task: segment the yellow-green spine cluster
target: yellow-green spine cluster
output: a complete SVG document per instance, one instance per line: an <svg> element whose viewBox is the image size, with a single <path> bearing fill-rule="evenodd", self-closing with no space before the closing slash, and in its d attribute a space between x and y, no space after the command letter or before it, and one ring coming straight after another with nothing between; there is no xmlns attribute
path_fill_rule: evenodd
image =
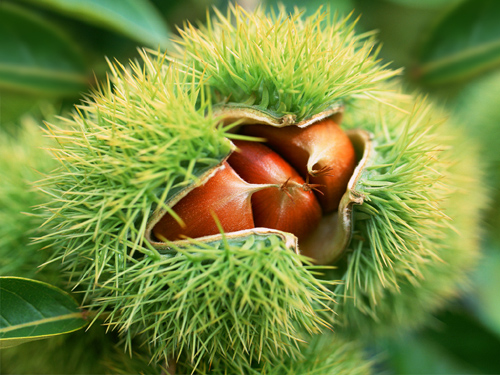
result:
<svg viewBox="0 0 500 375"><path fill-rule="evenodd" d="M350 332L389 332L395 328L410 329L422 323L441 305L459 292L459 288L467 283L467 277L479 257L478 246L480 214L486 203L485 188L481 185L482 165L474 146L457 125L446 119L446 114L424 98L402 97L392 101L393 107L364 100L354 103L348 111L344 124L348 128L362 125L376 136L376 155L358 185L359 192L364 195L365 204L355 207L356 228L341 276L345 281L336 288L337 295L346 297L339 306L339 315Z"/></svg>

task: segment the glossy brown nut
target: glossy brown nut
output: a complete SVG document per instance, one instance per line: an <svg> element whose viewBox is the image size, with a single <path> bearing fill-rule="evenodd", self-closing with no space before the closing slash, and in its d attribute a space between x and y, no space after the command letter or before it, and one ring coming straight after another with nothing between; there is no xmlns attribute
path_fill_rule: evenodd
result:
<svg viewBox="0 0 500 375"><path fill-rule="evenodd" d="M295 234L300 239L306 237L318 224L321 218L321 208L311 188L294 169L279 155L266 146L255 142L241 141L233 141L238 149L229 157L228 162L245 181L252 184L276 184L279 188L267 188L254 193L251 200L254 217L255 226L275 229Z"/></svg>
<svg viewBox="0 0 500 375"><path fill-rule="evenodd" d="M304 178L313 184L323 185L318 188L322 194L316 194L322 208L325 213L338 209L339 203L347 188L348 182L354 171L356 164L356 157L354 149L350 140L337 123L328 118L304 128L293 126L288 126L280 128L264 125L248 125L242 129L243 134L265 138L269 146L293 166Z"/></svg>
<svg viewBox="0 0 500 375"><path fill-rule="evenodd" d="M153 228L153 233L156 238L162 241L168 240L173 241L188 238L195 238L220 233L213 215L215 215L226 233L245 229L254 228L254 224L251 206L251 194L260 188L249 184L241 179L228 164L224 162L224 168L221 169L203 185L194 189L177 203L173 208L176 214L182 219L183 223L179 223L171 214L166 213Z"/></svg>

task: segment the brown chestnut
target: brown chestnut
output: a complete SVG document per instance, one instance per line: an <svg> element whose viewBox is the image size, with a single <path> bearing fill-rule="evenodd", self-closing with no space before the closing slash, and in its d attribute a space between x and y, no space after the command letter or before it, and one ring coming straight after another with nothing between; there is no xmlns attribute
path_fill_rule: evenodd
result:
<svg viewBox="0 0 500 375"><path fill-rule="evenodd" d="M354 171L356 163L355 151L350 140L337 123L329 118L303 128L295 126L288 126L281 128L263 125L253 125L245 126L243 130L244 134L265 138L268 145L286 160L301 174L303 178L320 187L317 189L321 192L316 195L322 208L325 213L336 210L343 195L346 191L348 182Z"/></svg>
<svg viewBox="0 0 500 375"><path fill-rule="evenodd" d="M243 141L233 141L238 149L229 157L228 162L243 179L249 183L256 184L278 184L280 189L265 189L254 193L251 199L255 226L275 229L295 234L299 239L303 238L317 226L321 217L321 208L312 191L316 187L306 183L298 173L279 155L266 146L255 142Z"/></svg>
<svg viewBox="0 0 500 375"><path fill-rule="evenodd" d="M241 179L229 164L224 163L223 167L203 185L192 190L173 207L174 211L182 221L176 220L171 214L166 213L153 229L154 236L161 241L167 240L172 241L188 238L195 238L220 233L213 215L217 217L224 231L229 232L252 228L254 224L251 206L251 195L255 191L266 187L251 185Z"/></svg>
<svg viewBox="0 0 500 375"><path fill-rule="evenodd" d="M348 182L354 171L356 160L354 149L348 137L332 119L326 119L303 128L291 125L282 128L266 125L247 125L242 128L242 134L264 138L267 145L253 141L234 140L235 150L213 175L189 192L171 207L174 213L166 212L154 226L153 233L157 240L164 242L215 235L220 232L218 224L226 233L256 228L266 228L294 234L300 240L306 240L318 227L322 216L338 209L340 200L346 191Z"/></svg>

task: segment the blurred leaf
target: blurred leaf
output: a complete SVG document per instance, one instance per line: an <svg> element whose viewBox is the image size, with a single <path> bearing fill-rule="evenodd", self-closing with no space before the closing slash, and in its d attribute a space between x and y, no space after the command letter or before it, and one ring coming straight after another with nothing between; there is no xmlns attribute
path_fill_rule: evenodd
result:
<svg viewBox="0 0 500 375"><path fill-rule="evenodd" d="M500 337L500 300L498 291L500 284L500 242L496 241L490 240L485 247L484 252L484 258L480 265L475 275L476 287L474 295L474 301L476 305L478 318Z"/></svg>
<svg viewBox="0 0 500 375"><path fill-rule="evenodd" d="M496 177L496 181L487 181L492 185L500 188L500 154L498 151L498 141L500 138L500 106L498 105L500 94L500 70L496 70L479 78L471 82L461 91L456 100L450 103L450 109L455 112L459 120L465 124L473 137L478 139L482 143L481 154L482 158L491 166L492 177Z"/></svg>
<svg viewBox="0 0 500 375"><path fill-rule="evenodd" d="M500 90L500 70L498 69L470 82L454 101L449 102L450 109L454 111L457 119L466 126L472 139L480 143L479 150L482 162L486 168L485 184L490 190L490 195L491 202L484 218L485 224L483 228L490 239L500 244L500 212L498 208L500 204L500 153L498 149L498 141L500 137L500 108L499 104ZM492 263L486 266L491 267Z"/></svg>
<svg viewBox="0 0 500 375"><path fill-rule="evenodd" d="M211 10L211 7L216 7L221 10L223 9L227 9L229 3L234 3L234 1L226 0L171 0L167 1L163 0L150 0L165 18L168 25L171 25L172 29L176 30L177 27L182 27L184 22L190 22L195 25L199 22L206 22L207 10ZM256 1L254 0L245 1L251 5L255 5ZM239 1L238 4L245 6L245 2ZM258 3L261 0L257 0Z"/></svg>
<svg viewBox="0 0 500 375"><path fill-rule="evenodd" d="M464 310L442 312L437 317L441 323L439 329L426 331L424 336L441 347L452 357L457 361L461 361L468 364L471 368L475 369L474 373L489 374L500 374L500 363L499 359L500 347L500 338L493 333L485 326Z"/></svg>
<svg viewBox="0 0 500 375"><path fill-rule="evenodd" d="M341 15L346 15L353 11L355 7L352 0L331 0L327 1L321 0L266 0L262 2L268 6L272 6L276 8L277 4L281 4L285 5L287 10L290 11L296 6L297 7L304 10L308 15L312 14L316 12L320 6L329 6L332 11L332 13L336 11Z"/></svg>
<svg viewBox="0 0 500 375"><path fill-rule="evenodd" d="M416 78L427 84L442 84L462 80L487 70L500 64L500 0L468 0L451 11L436 26L422 45L417 68L415 72Z"/></svg>
<svg viewBox="0 0 500 375"><path fill-rule="evenodd" d="M0 374L27 374L47 375L51 374L66 375L85 375L120 374L117 372L110 372L105 363L116 357L116 361L131 362L130 355L117 345L118 338L116 332L106 332L106 326L95 323L87 329L83 329L64 335L54 336L47 340L37 340L18 346L0 350ZM127 374L152 374L149 372L131 372ZM26 359L29 354L29 360Z"/></svg>
<svg viewBox="0 0 500 375"><path fill-rule="evenodd" d="M13 277L0 277L0 348L6 348L26 342L75 331L85 326L86 323L76 301L68 294L52 285L29 279Z"/></svg>
<svg viewBox="0 0 500 375"><path fill-rule="evenodd" d="M462 309L458 309L452 312L448 311L438 315L433 329L427 329L417 334L409 335L395 339L377 340L377 349L387 356L386 364L393 374L500 374L500 365L498 359L498 353L500 353L500 339L487 328Z"/></svg>
<svg viewBox="0 0 500 375"><path fill-rule="evenodd" d="M433 374L437 375L444 374L470 374L475 372L460 360L451 356L441 347L432 341L416 335L397 339L379 341L378 349L382 351L382 356L387 357L385 366L390 369L381 373L385 373L402 375L407 374Z"/></svg>
<svg viewBox="0 0 500 375"><path fill-rule="evenodd" d="M43 6L64 14L68 15L77 19L110 29L142 43L147 46L155 48L161 47L166 48L169 44L170 33L163 19L154 6L147 0L24 0L35 4L38 6Z"/></svg>
<svg viewBox="0 0 500 375"><path fill-rule="evenodd" d="M460 3L460 2L464 0L387 0L393 3L404 6L419 8L440 8Z"/></svg>
<svg viewBox="0 0 500 375"><path fill-rule="evenodd" d="M81 57L71 43L60 30L25 9L5 3L0 6L0 69L0 87L23 91L50 94L75 94L86 88L86 70Z"/></svg>
<svg viewBox="0 0 500 375"><path fill-rule="evenodd" d="M2 127L9 123L13 123L18 120L20 116L31 111L37 107L38 102L38 98L34 97L24 94L17 94L9 93L9 95L2 95L0 102L0 127Z"/></svg>
<svg viewBox="0 0 500 375"><path fill-rule="evenodd" d="M429 19L434 17L436 11L422 8L412 8L397 4L385 1L358 0L356 3L356 9L361 15L359 26L365 31L378 30L377 39L381 41L381 56L386 62L390 62L392 68L408 67L414 62L411 55L423 30L428 29ZM408 75L407 70L404 75Z"/></svg>

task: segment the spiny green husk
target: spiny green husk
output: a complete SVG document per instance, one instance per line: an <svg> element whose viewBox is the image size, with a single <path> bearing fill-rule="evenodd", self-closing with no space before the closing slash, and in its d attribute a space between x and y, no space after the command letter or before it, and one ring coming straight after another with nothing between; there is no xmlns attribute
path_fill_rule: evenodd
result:
<svg viewBox="0 0 500 375"><path fill-rule="evenodd" d="M330 25L322 12L305 20L298 15L286 18L284 13L266 19L261 10L253 16L233 7L229 15L235 19L235 28L220 15L218 24L198 33L191 28L184 34L184 45L178 57L184 68L145 56L142 69L136 62L129 68L114 68L109 84L95 92L63 126L49 125L54 139L60 143L54 151L62 166L39 184L52 198L45 227L51 230L45 239L54 243L54 260L62 261L72 282L84 289L89 307L108 316L107 323L122 332L131 350L133 337L144 337L154 360L161 364L174 357L187 362L194 369L212 368L221 372L253 366L280 368L287 360L303 361L299 343L307 331L316 332L329 323L324 317L325 304L331 299L323 284L311 276L317 271L275 237L241 239L238 245L220 241L161 254L143 239L148 218L176 193L193 185L201 174L215 167L230 151L227 129L217 127L218 119L212 116L211 105L225 101L306 119L340 100L351 100L345 127L368 129L374 134L375 157L356 187L366 201L356 209L355 232L348 256L337 272L345 283L334 290L346 298L336 307L342 327L351 332L382 330L417 324L455 291L476 256L477 212L484 204L473 150L463 146L457 156L460 135L438 122L434 109L423 101L407 102L397 93L381 104L372 95L389 88L379 82L395 73L383 70L369 55L373 41L360 42L343 23ZM278 48L284 40L302 53L302 58ZM241 74L254 86L245 87L234 75ZM329 66L333 49L342 59Z"/></svg>
<svg viewBox="0 0 500 375"><path fill-rule="evenodd" d="M71 283L85 291L84 301L91 309L105 314L109 326L118 330L126 337L129 347L133 337L144 332L155 361L164 361L181 354L191 358L196 364L216 356L245 364L254 361L281 362L283 354L298 357L302 331L316 333L329 327L333 314L325 315L326 304L332 301L332 293L319 281L313 277L314 267L303 267L304 260L275 237L260 236L248 238L236 246L226 241L205 245L195 242L189 247L162 255L144 238L148 219L158 210L166 208L164 202L180 191L196 184L197 177L218 165L230 152L227 130L218 126L218 119L211 115L209 102L198 85L201 75L144 55L141 68L134 62L127 68L113 67L110 81L85 100L70 119L63 119L61 124L48 124L52 138L59 144L52 150L61 165L38 184L52 199L44 206L48 214L44 226L49 234L40 240L52 242L55 262L62 262Z"/></svg>
<svg viewBox="0 0 500 375"><path fill-rule="evenodd" d="M216 357L211 363L205 362L196 367L185 358L179 358L175 366L175 374L212 375L233 375L237 374L252 375L264 374L269 375L369 375L375 361L367 359L360 343L344 340L334 334L325 334L307 338L307 342L300 345L300 359L295 359L283 356L282 361L274 365L263 363L244 364L234 361L228 362L223 358ZM158 374L166 374L165 366L150 363L151 354L143 350L139 352L134 352L130 358L118 353L108 366L114 374L130 374L135 373Z"/></svg>
<svg viewBox="0 0 500 375"><path fill-rule="evenodd" d="M143 240L147 220L153 212L163 207L166 198L193 184L199 175L214 167L231 151L223 129L216 127L217 119L205 115L207 103L189 75L163 63L161 58L154 61L145 56L143 69L135 62L127 69L113 66L112 78L106 86L102 86L81 104L71 118L61 120L63 125L48 124L51 136L60 146L52 150L61 165L59 171L49 175L39 185L54 197L48 208L52 213L47 224L54 228L48 238L65 251L57 255L74 271L79 270L79 280L87 280L89 291L98 284L105 268L112 264L122 268L132 261L136 251L158 259L160 254ZM88 259L87 263L80 260Z"/></svg>
<svg viewBox="0 0 500 375"><path fill-rule="evenodd" d="M127 331L128 345L138 333L146 333L154 347L153 359L157 361L182 353L196 363L201 360L211 364L214 356L224 354L228 362L245 363L254 361L268 363L279 363L284 356L298 356L297 343L303 339L300 329L304 327L314 334L329 328L328 303L332 300L328 290L319 283L309 271L314 271L314 267L304 267L307 261L286 248L280 238L270 234L263 239L251 236L237 241L202 244L187 250L177 249L175 254L162 256L161 260L146 258L111 277L108 282L110 290L116 284L122 287L119 294L109 294L95 300L96 307L101 307L104 311L109 306L113 312L108 318L109 324ZM325 309L324 320L317 313Z"/></svg>
<svg viewBox="0 0 500 375"><path fill-rule="evenodd" d="M43 249L44 243L32 244L32 237L46 233L40 227L43 221L34 208L45 200L44 195L33 186L34 182L40 178L42 173L49 173L56 165L45 148L52 146L37 123L32 118L26 117L17 127L16 137L0 132L0 206L0 276L17 276L41 280L64 288L68 287L61 275L60 264L54 264L41 268L40 266L49 259L51 253ZM21 374L43 373L48 374L59 373L78 374L104 373L105 369L100 362L106 351L112 345L112 340L104 336L104 329L96 326L89 331L81 331L44 340L40 340L9 348L0 351L0 373ZM35 354L27 361L26 352Z"/></svg>
<svg viewBox="0 0 500 375"><path fill-rule="evenodd" d="M180 31L182 39L177 42L179 49L178 58L200 71L206 71L208 77L206 81L217 103L229 103L252 106L275 113L278 117L291 113L300 121L320 112L346 97L377 91L377 84L397 73L386 69L378 64L373 33L357 35L353 31L355 22L350 24L348 19L340 20L321 10L306 18L297 10L290 16L282 7L278 13L267 16L263 8L249 14L237 6L230 6L226 17L216 10L216 17L197 29L190 24Z"/></svg>
<svg viewBox="0 0 500 375"><path fill-rule="evenodd" d="M362 126L374 133L377 154L356 188L366 199L363 205L355 207L355 230L345 267L344 282L335 289L337 293L346 297L338 306L339 318L350 332L384 332L398 328L410 328L422 323L433 311L459 292L459 287L466 285L468 273L478 258L478 239L480 235L480 212L486 205L485 189L482 183L482 164L478 157L474 143L467 139L459 127L445 120L445 114L422 99L402 99L395 103L400 109L363 100L352 107L344 123L348 127Z"/></svg>
<svg viewBox="0 0 500 375"><path fill-rule="evenodd" d="M351 341L344 341L334 335L325 334L311 338L307 344L302 345L301 356L297 359L293 359L289 357L283 357L281 361L274 365L267 363L250 366L242 365L236 362L231 364L216 362L209 364L205 363L195 374L224 375L231 375L235 374L248 375L328 375L367 375L372 373L371 368L373 363L364 357L361 345ZM185 363L181 363L177 364L178 374L191 373L193 366Z"/></svg>
<svg viewBox="0 0 500 375"><path fill-rule="evenodd" d="M205 82L214 94L212 99L244 105L250 104L263 110L294 114L299 119L315 115L340 99L345 101L347 118L343 125L347 128L360 128L373 132L376 149L371 165L355 188L365 199L364 205L355 206L354 237L350 245L351 252L336 274L345 283L336 287L335 292L346 297L337 307L340 320L359 327L369 328L416 325L447 298L457 293L456 285L465 279L465 271L471 268L477 255L478 215L484 204L484 189L481 185L481 165L473 148L464 142L459 130L452 130L453 126L439 124L444 114L426 102L402 95L397 85L387 85L382 81L393 74L377 64L371 52L373 41L354 36L345 21L330 23L328 12L319 12L308 18L302 18L298 12L288 17L283 10L277 15L266 16L261 9L250 15L238 7L231 7L226 17L217 12L215 20L197 30L190 25L181 33L183 58L198 69L209 72L209 77ZM474 199L469 203L453 207L464 195ZM456 164L461 166L456 170L452 168ZM454 230L460 233L460 242Z"/></svg>

